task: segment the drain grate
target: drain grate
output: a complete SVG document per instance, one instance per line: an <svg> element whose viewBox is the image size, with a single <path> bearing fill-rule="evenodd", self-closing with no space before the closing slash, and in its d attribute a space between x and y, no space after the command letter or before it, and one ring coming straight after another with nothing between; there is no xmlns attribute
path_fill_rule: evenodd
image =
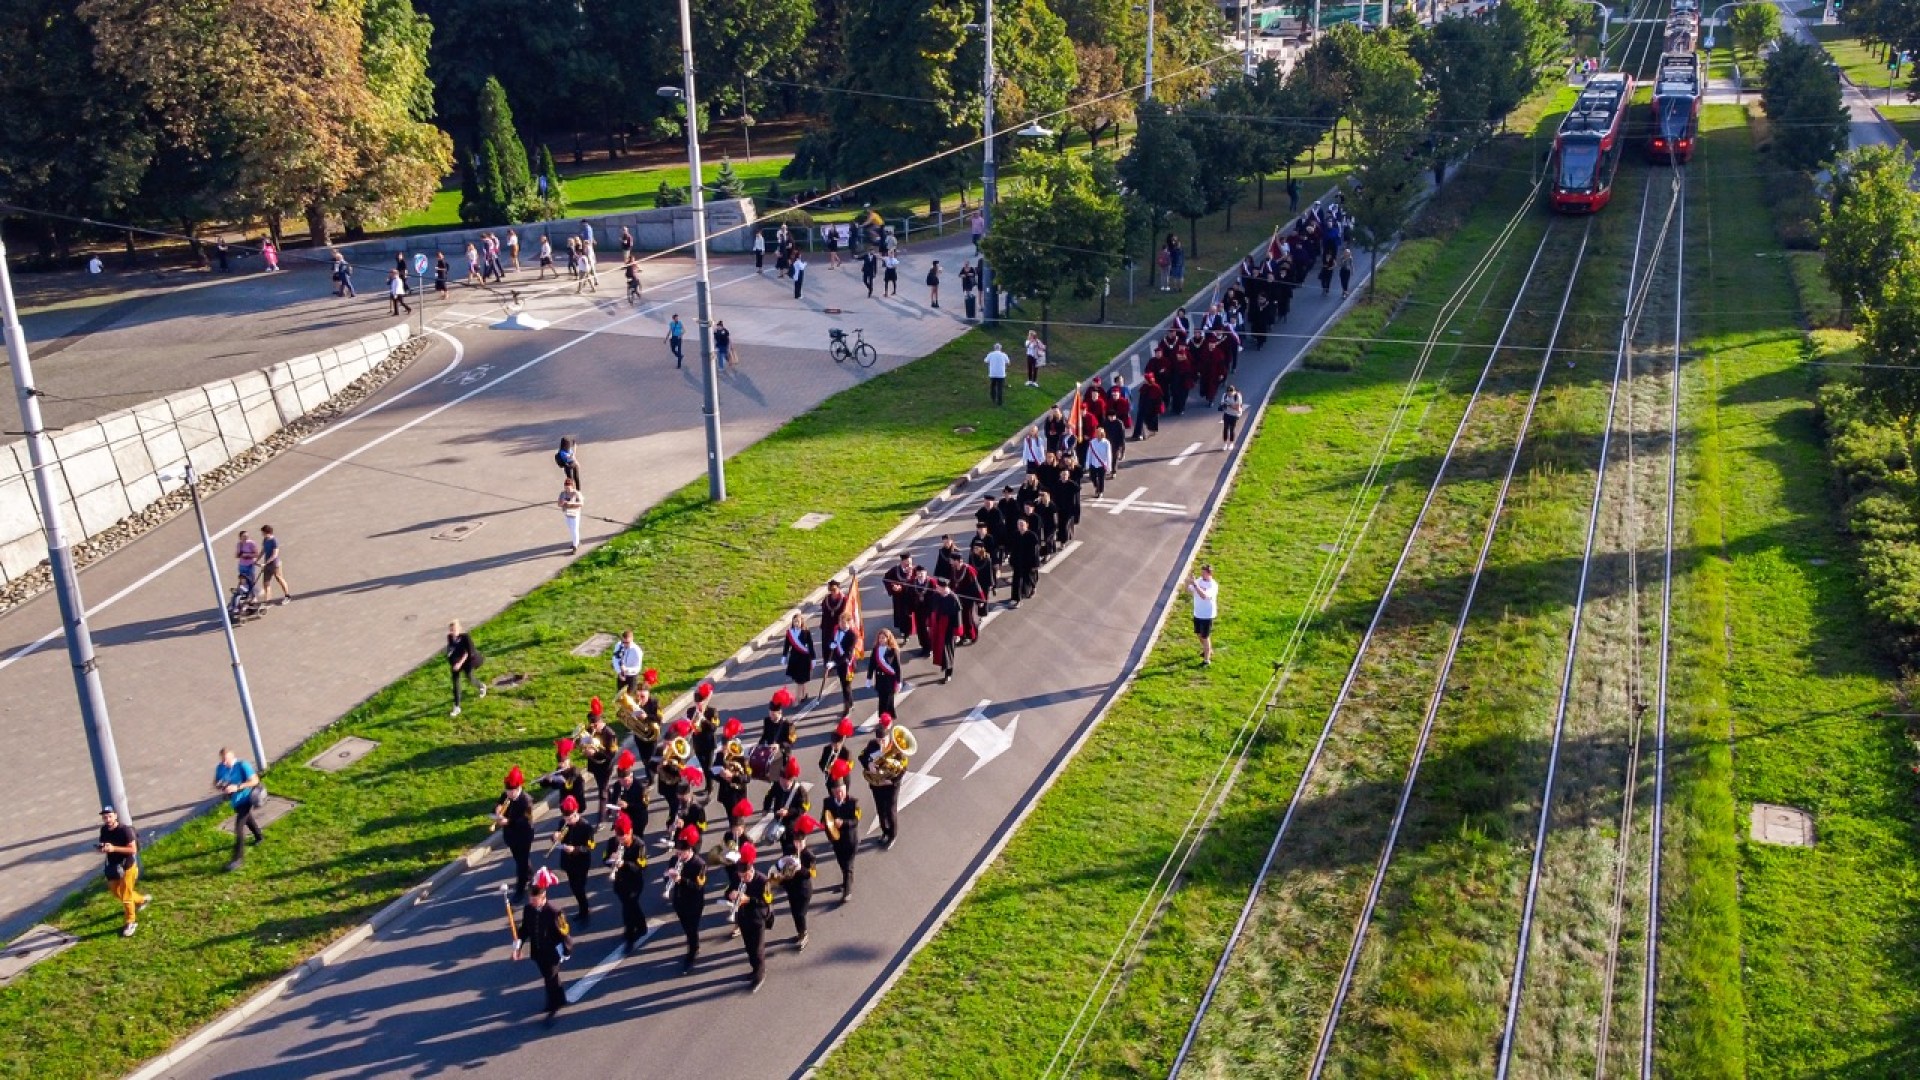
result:
<svg viewBox="0 0 1920 1080"><path fill-rule="evenodd" d="M810 512L805 514L793 523L792 528L800 530L812 530L832 519L830 514L815 512Z"/></svg>
<svg viewBox="0 0 1920 1080"><path fill-rule="evenodd" d="M347 736L306 763L308 767L331 773L340 772L363 758L378 746L377 742L355 736Z"/></svg>
<svg viewBox="0 0 1920 1080"><path fill-rule="evenodd" d="M589 658L598 656L608 651L618 640L615 635L607 633L596 633L571 650L572 654L576 656Z"/></svg>
<svg viewBox="0 0 1920 1080"><path fill-rule="evenodd" d="M457 523L432 535L431 539L457 542L465 540L485 524L481 521L467 521Z"/></svg>
<svg viewBox="0 0 1920 1080"><path fill-rule="evenodd" d="M0 951L0 986L4 986L32 966L73 946L79 939L46 924L40 924L32 927Z"/></svg>
<svg viewBox="0 0 1920 1080"><path fill-rule="evenodd" d="M1811 848L1815 846L1815 830L1811 814L1806 810L1774 804L1754 803L1751 813L1751 834L1753 839L1768 844Z"/></svg>

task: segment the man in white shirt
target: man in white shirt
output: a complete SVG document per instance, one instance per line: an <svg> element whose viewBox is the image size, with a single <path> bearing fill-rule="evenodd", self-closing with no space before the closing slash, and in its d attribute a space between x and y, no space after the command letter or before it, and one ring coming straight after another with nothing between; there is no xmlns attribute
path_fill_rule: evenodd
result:
<svg viewBox="0 0 1920 1080"><path fill-rule="evenodd" d="M1103 428L1096 428L1087 447L1085 463L1097 500L1103 498L1106 479L1112 467L1112 445L1107 438Z"/></svg>
<svg viewBox="0 0 1920 1080"><path fill-rule="evenodd" d="M618 681L618 691L636 692L642 677L643 651L635 641L633 632L629 630L623 632L620 643L613 649L611 662Z"/></svg>
<svg viewBox="0 0 1920 1080"><path fill-rule="evenodd" d="M996 406L1004 406L1004 395L1009 357L1003 350L1000 343L996 342L985 358L985 362L989 369L990 395L991 399Z"/></svg>
<svg viewBox="0 0 1920 1080"><path fill-rule="evenodd" d="M1212 625L1217 615L1219 588L1218 583L1213 577L1211 564L1203 564L1199 573L1188 582L1188 589L1193 599L1193 626L1202 648L1203 666L1210 666L1212 657L1211 634Z"/></svg>

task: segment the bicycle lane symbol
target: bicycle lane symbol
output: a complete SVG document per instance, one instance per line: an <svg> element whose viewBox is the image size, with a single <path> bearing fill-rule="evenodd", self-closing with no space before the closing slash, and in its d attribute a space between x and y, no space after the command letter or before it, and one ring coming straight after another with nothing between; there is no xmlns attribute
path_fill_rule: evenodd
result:
<svg viewBox="0 0 1920 1080"><path fill-rule="evenodd" d="M480 364L469 370L450 374L441 380L442 385L456 384L460 386L467 386L485 380L491 372L492 364Z"/></svg>

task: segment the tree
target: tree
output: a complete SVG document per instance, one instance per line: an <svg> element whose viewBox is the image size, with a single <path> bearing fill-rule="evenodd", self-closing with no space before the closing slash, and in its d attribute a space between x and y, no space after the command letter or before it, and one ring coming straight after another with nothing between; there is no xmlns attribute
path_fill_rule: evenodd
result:
<svg viewBox="0 0 1920 1080"><path fill-rule="evenodd" d="M540 163L533 201L533 210L540 220L552 220L566 216L568 202L564 185L549 147L542 143L540 151Z"/></svg>
<svg viewBox="0 0 1920 1080"><path fill-rule="evenodd" d="M1076 57L1064 23L1047 5L1046 0L1000 0L995 9L995 62L999 85L995 100L997 114L1009 128L1031 117L1057 112L1065 106L1077 82ZM983 70L983 58L974 70Z"/></svg>
<svg viewBox="0 0 1920 1080"><path fill-rule="evenodd" d="M432 55L438 110L465 155L479 152L479 107L487 81L496 79L518 106L524 128L536 141L546 141L551 133L571 130L579 114L579 101L592 97L593 76L610 48L645 55L652 42L631 32L590 40L582 0L418 0L436 28ZM618 3L632 9L656 9L667 5ZM656 84L649 82L643 90L650 99ZM640 75L654 77L656 70L643 70Z"/></svg>
<svg viewBox="0 0 1920 1080"><path fill-rule="evenodd" d="M1858 309L1888 310L1880 291L1890 269L1920 257L1920 196L1909 187L1915 164L1906 149L1872 146L1844 153L1833 165L1833 196L1822 210L1820 231L1825 275L1845 303Z"/></svg>
<svg viewBox="0 0 1920 1080"><path fill-rule="evenodd" d="M503 86L490 76L483 85L475 113L480 172L477 185L478 205L461 209L461 218L471 224L520 222L530 220L535 213L535 192L526 152L514 124L514 117Z"/></svg>
<svg viewBox="0 0 1920 1080"><path fill-rule="evenodd" d="M1110 176L1103 182L1097 174L1112 169L1103 159L1091 161L1076 155L1045 154L1023 149L1014 162L1018 176L996 205L994 227L982 241L982 253L993 267L999 287L1039 302L1044 336L1053 300L1064 290L1081 299L1097 295L1120 255L1125 237L1125 213Z"/></svg>
<svg viewBox="0 0 1920 1080"><path fill-rule="evenodd" d="M1773 155L1785 165L1810 172L1821 167L1847 146L1850 123L1836 72L1821 46L1783 37L1764 71L1761 102L1776 134L1771 144Z"/></svg>
<svg viewBox="0 0 1920 1080"><path fill-rule="evenodd" d="M1246 180L1256 169L1262 129L1245 114L1233 111L1231 101L1223 103L1216 97L1213 101L1189 103L1180 109L1181 135L1192 149L1197 167L1194 185L1200 198L1180 213L1190 221L1189 255L1198 255L1197 220L1199 216L1226 211L1224 230L1231 230L1231 209L1245 193Z"/></svg>
<svg viewBox="0 0 1920 1080"><path fill-rule="evenodd" d="M352 121L353 171L342 193L314 208L323 213L336 211L351 233L370 225L381 225L428 206L452 163L452 140L430 122L434 115L433 91L427 71L432 25L415 11L410 0L364 0L361 58L371 99L369 110Z"/></svg>
<svg viewBox="0 0 1920 1080"><path fill-rule="evenodd" d="M747 193L745 186L732 166L730 158L723 158L714 186L720 198L737 199L746 197Z"/></svg>
<svg viewBox="0 0 1920 1080"><path fill-rule="evenodd" d="M1763 47L1781 35L1782 23L1780 12L1771 2L1755 2L1736 6L1728 17L1728 25L1736 49L1757 60Z"/></svg>
<svg viewBox="0 0 1920 1080"><path fill-rule="evenodd" d="M1444 181L1446 165L1470 152L1490 134L1498 115L1492 112L1495 72L1511 61L1495 52L1498 34L1491 25L1468 19L1444 19L1414 35L1410 48L1423 73L1422 85L1432 94L1433 105L1426 120L1428 161L1436 186Z"/></svg>
<svg viewBox="0 0 1920 1080"><path fill-rule="evenodd" d="M1064 147L1065 137L1075 126L1087 132L1091 144L1096 145L1104 134L1112 130L1118 143L1118 126L1132 115L1133 99L1118 50L1112 45L1075 43L1074 47L1077 78L1068 102L1074 109L1059 121L1060 148Z"/></svg>
<svg viewBox="0 0 1920 1080"><path fill-rule="evenodd" d="M1167 214L1197 215L1205 197L1195 184L1198 163L1195 152L1182 134L1182 125L1158 100L1142 103L1137 110L1138 128L1128 153L1117 164L1117 175L1147 208L1149 238L1156 234L1162 220Z"/></svg>
<svg viewBox="0 0 1920 1080"><path fill-rule="evenodd" d="M705 85L701 96L736 113L751 112L759 96L758 76L777 74L789 77L813 74L796 63L802 45L814 25L816 14L813 0L703 0L693 7L696 66Z"/></svg>
<svg viewBox="0 0 1920 1080"><path fill-rule="evenodd" d="M1378 253L1409 218L1422 169L1420 155L1426 120L1434 105L1434 97L1423 85L1423 72L1400 39L1390 33L1365 36L1353 56L1352 114L1360 133L1354 173L1357 189L1346 203L1355 220L1359 241L1369 252L1371 265L1377 266Z"/></svg>
<svg viewBox="0 0 1920 1080"><path fill-rule="evenodd" d="M830 95L826 128L804 140L786 174L791 179L871 176L917 162L970 138L978 126L981 66L977 59L970 67L959 62L968 37L964 26L976 16L968 0L927 0L921 3L901 3L896 0L847 0L846 43L862 60L849 66L836 94ZM964 165L956 154L876 186L881 190L922 190L932 199L959 181Z"/></svg>

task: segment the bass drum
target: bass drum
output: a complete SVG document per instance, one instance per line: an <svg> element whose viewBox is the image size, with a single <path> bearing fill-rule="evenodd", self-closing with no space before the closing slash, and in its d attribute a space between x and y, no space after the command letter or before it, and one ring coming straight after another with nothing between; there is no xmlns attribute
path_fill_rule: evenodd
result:
<svg viewBox="0 0 1920 1080"><path fill-rule="evenodd" d="M747 755L747 763L750 774L755 781L772 782L781 763L779 746L768 743L763 743L755 746Z"/></svg>

